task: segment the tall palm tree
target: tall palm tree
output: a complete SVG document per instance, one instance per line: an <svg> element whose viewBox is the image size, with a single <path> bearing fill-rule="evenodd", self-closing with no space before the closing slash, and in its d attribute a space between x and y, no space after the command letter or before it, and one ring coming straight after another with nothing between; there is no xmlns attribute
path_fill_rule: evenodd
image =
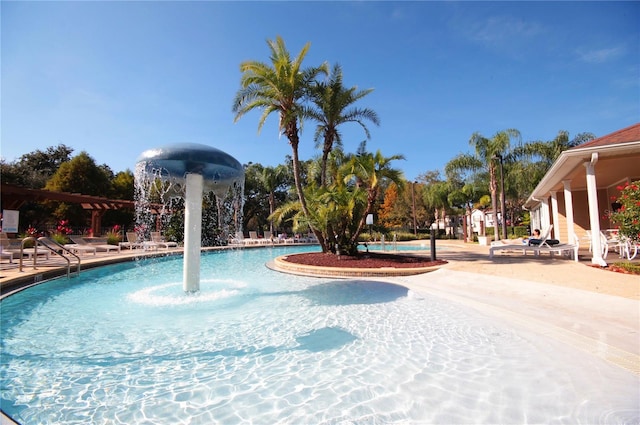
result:
<svg viewBox="0 0 640 425"><path fill-rule="evenodd" d="M307 216L308 212L304 196L300 174L299 147L299 124L302 125L303 109L302 102L309 92L309 88L318 75L327 73L327 64L316 67L302 68L302 63L310 47L310 43L306 43L296 58L292 59L283 39L279 36L274 40L266 40L271 52L269 64L257 61L246 61L240 64L241 78L241 86L234 99L233 110L236 114L235 121L239 120L244 114L255 109L262 110L258 126L258 132L262 129L267 117L274 112L279 115L279 132L287 137L292 150L293 169L295 185L303 213Z"/></svg>
<svg viewBox="0 0 640 425"><path fill-rule="evenodd" d="M365 132L367 139L371 138L370 133L363 120L368 120L379 126L379 119L375 111L368 108L358 108L353 106L354 103L371 93L373 89L358 90L355 86L348 89L343 86L343 78L341 66L335 64L327 82L317 82L311 89L311 97L314 107L308 108L304 114L318 122L314 138L318 147L322 147L321 174L321 186L325 187L327 183L327 165L328 157L334 146L341 146L342 137L338 127L344 123L355 122L359 124Z"/></svg>
<svg viewBox="0 0 640 425"><path fill-rule="evenodd" d="M499 240L499 230L497 224L497 211L498 207L497 198L497 173L498 159L507 157L510 153L511 149L511 139L515 139L518 147L521 142L521 136L519 131L515 129L508 129L497 132L490 140L477 132L471 136L469 143L474 149L474 154L461 154L455 157L446 165L445 169L447 173L458 171L487 172L489 176L489 189L491 196L491 202L494 213L494 238ZM506 216L501 218L505 220Z"/></svg>

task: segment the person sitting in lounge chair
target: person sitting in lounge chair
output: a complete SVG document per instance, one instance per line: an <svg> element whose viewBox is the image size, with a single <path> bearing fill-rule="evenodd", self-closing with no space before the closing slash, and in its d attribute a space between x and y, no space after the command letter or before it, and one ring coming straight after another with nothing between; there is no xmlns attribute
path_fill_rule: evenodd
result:
<svg viewBox="0 0 640 425"><path fill-rule="evenodd" d="M539 245L540 243L540 230L538 229L534 229L531 236L527 238L523 239L523 244L528 245Z"/></svg>

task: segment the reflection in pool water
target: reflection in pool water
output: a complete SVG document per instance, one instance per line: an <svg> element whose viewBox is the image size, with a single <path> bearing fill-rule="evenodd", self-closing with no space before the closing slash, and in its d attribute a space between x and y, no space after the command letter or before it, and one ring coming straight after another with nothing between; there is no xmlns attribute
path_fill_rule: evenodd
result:
<svg viewBox="0 0 640 425"><path fill-rule="evenodd" d="M79 279L52 281L2 300L2 363L0 368L2 409L21 423L151 423L155 424L304 423L638 423L638 379L630 373L557 342L485 316L469 308L430 296L421 296L400 286L373 281L315 279L280 274L264 268L265 261L300 248L266 248L212 253L203 256L200 294L185 294L181 289L181 258L158 259L85 271Z"/></svg>

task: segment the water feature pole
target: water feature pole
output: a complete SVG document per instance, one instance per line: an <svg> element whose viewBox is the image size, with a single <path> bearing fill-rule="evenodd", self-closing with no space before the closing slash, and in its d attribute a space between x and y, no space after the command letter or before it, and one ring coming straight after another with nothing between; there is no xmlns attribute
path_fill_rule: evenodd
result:
<svg viewBox="0 0 640 425"><path fill-rule="evenodd" d="M201 242L202 210L203 176L199 174L187 173L186 178L185 209L184 257L183 278L183 288L185 292L197 292L199 289L200 277L200 256Z"/></svg>
<svg viewBox="0 0 640 425"><path fill-rule="evenodd" d="M167 185L167 193L171 196L183 197L185 201L183 288L186 293L198 292L200 288L200 256L202 237L202 205L204 192L212 191L218 199L218 206L231 189L242 196L244 184L244 169L236 159L222 151L206 145L185 143L170 145L148 150L142 154L136 165L136 185L143 186L145 181L149 184L159 180ZM219 224L223 222L219 218Z"/></svg>

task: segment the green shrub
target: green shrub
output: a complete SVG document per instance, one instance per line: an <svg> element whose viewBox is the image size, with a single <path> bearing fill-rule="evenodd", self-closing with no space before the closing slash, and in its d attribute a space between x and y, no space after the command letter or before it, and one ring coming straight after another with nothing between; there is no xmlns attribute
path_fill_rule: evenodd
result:
<svg viewBox="0 0 640 425"><path fill-rule="evenodd" d="M66 235L59 233L54 233L51 235L51 239L52 239L57 243L61 245L63 245L69 243L69 240Z"/></svg>
<svg viewBox="0 0 640 425"><path fill-rule="evenodd" d="M633 274L639 274L640 276L640 264L638 264L630 262L616 262L618 263L614 263L614 265L627 271L628 271Z"/></svg>

